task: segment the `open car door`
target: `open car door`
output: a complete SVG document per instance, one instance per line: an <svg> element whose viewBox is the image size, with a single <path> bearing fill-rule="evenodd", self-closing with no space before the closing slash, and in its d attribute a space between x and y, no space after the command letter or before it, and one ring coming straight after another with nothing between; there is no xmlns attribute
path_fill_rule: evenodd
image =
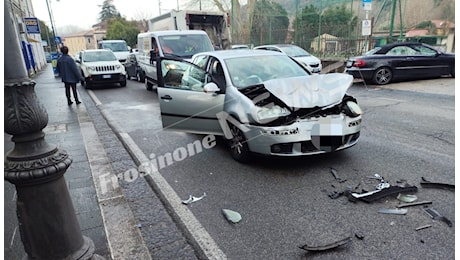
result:
<svg viewBox="0 0 460 260"><path fill-rule="evenodd" d="M218 122L217 114L223 110L224 102L224 94L218 94L219 88L213 83L209 83L209 75L201 68L187 61L162 58L157 63L158 78L158 92L163 128L167 130L176 130L193 133L223 135L223 132Z"/></svg>

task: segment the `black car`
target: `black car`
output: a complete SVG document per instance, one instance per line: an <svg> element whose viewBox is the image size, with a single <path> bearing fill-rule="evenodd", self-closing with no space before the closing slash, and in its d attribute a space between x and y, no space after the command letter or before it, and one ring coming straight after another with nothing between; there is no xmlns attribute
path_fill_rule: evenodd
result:
<svg viewBox="0 0 460 260"><path fill-rule="evenodd" d="M423 43L409 42L402 42L398 43L394 43L375 48L368 52L362 56L350 58L347 62L346 67L346 72L355 78L359 78L381 85L387 84L395 80L417 79L439 77L443 75L450 75L455 78L455 55L451 53L445 53L436 49L429 45Z"/></svg>
<svg viewBox="0 0 460 260"><path fill-rule="evenodd" d="M144 73L140 67L138 61L138 53L132 53L130 54L129 54L125 63L123 64L125 68L127 74L127 78L130 79L133 77L135 77L137 81L142 82L144 82L145 78L145 74Z"/></svg>

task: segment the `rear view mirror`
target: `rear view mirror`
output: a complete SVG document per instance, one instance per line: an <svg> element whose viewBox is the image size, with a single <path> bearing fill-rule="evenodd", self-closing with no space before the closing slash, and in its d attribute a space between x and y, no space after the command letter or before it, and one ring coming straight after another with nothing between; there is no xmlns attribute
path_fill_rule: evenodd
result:
<svg viewBox="0 0 460 260"><path fill-rule="evenodd" d="M215 84L215 83L211 82L207 84L203 87L204 92L207 93L215 93L220 91L219 87Z"/></svg>

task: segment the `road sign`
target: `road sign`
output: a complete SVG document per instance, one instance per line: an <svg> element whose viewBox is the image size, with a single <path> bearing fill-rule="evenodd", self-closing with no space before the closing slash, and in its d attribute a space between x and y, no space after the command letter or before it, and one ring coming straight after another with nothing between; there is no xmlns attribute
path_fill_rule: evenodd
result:
<svg viewBox="0 0 460 260"><path fill-rule="evenodd" d="M370 11L372 8L372 0L362 0L362 6L364 11Z"/></svg>
<svg viewBox="0 0 460 260"><path fill-rule="evenodd" d="M367 36L371 35L371 20L363 20L362 23L362 36Z"/></svg>

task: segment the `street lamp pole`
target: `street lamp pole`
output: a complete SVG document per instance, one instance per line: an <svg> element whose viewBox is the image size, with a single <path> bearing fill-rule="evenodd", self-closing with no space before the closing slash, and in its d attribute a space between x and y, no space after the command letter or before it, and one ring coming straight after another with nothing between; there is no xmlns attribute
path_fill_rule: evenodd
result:
<svg viewBox="0 0 460 260"><path fill-rule="evenodd" d="M14 22L7 7L7 0L4 0L4 28L5 56L8 66L4 66L4 131L12 136L14 148L6 154L4 169L4 179L15 185L17 193L17 213L22 243L27 255L24 259L105 259L98 255L94 254L95 247L91 239L82 235L69 192L63 175L71 164L72 160L66 151L60 149L46 142L43 130L48 122L47 112L39 102L34 90L35 82L29 79L26 68L22 61L20 45L14 30Z"/></svg>
<svg viewBox="0 0 460 260"><path fill-rule="evenodd" d="M52 15L49 3L49 0L45 0L47 5L47 8L50 19L51 27L52 27L52 31L53 41L54 41L56 50L54 51L58 52L59 48L59 47L56 41L56 36L54 24Z"/></svg>

